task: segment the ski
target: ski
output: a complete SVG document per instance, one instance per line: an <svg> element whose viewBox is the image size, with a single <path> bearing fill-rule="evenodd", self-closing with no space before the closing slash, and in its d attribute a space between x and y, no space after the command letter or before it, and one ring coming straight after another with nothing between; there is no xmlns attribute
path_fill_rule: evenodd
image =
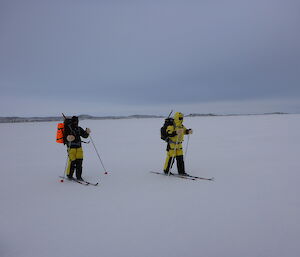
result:
<svg viewBox="0 0 300 257"><path fill-rule="evenodd" d="M195 178L196 179L203 180L214 181L214 177L209 178L201 177L190 175L188 173L187 177Z"/></svg>
<svg viewBox="0 0 300 257"><path fill-rule="evenodd" d="M73 182L75 182L82 185L87 185L85 186L89 185L89 183L85 181L78 180L74 178L71 179L67 177L59 176L60 178L65 179L68 181Z"/></svg>
<svg viewBox="0 0 300 257"><path fill-rule="evenodd" d="M194 178L186 176L182 176L178 174L173 174L173 173L169 175L164 173L152 171L150 171L151 173L156 174L162 175L165 176L180 178L190 180L196 180L196 178Z"/></svg>
<svg viewBox="0 0 300 257"><path fill-rule="evenodd" d="M187 174L189 175L172 174L172 175L170 173L170 176L172 176L180 178L194 180L201 180L214 181L214 178L213 177L211 178L200 177L191 175ZM163 175L167 176L169 175L159 172L151 171L151 173Z"/></svg>
<svg viewBox="0 0 300 257"><path fill-rule="evenodd" d="M89 185L96 186L100 183L99 182L93 183L88 181L82 180L78 180L75 178L70 179L67 177L59 176L60 178L65 179L68 181L71 181L76 182L83 185Z"/></svg>
<svg viewBox="0 0 300 257"><path fill-rule="evenodd" d="M100 183L98 182L94 183L87 181L83 181L89 184L88 185L96 186Z"/></svg>

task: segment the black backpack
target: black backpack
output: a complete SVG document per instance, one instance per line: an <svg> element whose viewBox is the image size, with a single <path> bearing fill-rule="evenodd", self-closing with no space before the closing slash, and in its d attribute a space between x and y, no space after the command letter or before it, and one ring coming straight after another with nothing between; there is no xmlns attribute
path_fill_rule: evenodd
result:
<svg viewBox="0 0 300 257"><path fill-rule="evenodd" d="M168 135L166 129L167 131L167 127L171 125L174 125L174 119L172 118L166 118L163 127L162 126L160 130L161 134L161 139L167 142L169 141Z"/></svg>
<svg viewBox="0 0 300 257"><path fill-rule="evenodd" d="M72 131L71 126L72 122L71 118L65 118L64 121L64 138L63 136L64 140L64 144L66 144L67 141L66 138L68 135L72 134Z"/></svg>

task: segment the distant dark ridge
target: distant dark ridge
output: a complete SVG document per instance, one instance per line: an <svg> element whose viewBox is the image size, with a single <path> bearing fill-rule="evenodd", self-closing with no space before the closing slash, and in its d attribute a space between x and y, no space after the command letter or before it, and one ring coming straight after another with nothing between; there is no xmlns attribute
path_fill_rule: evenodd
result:
<svg viewBox="0 0 300 257"><path fill-rule="evenodd" d="M184 116L187 117L206 117L217 116L221 116L223 115L214 114L210 113L208 114L189 114Z"/></svg>
<svg viewBox="0 0 300 257"><path fill-rule="evenodd" d="M253 114L211 114L213 113L205 114L193 114L185 115L185 117L213 117L218 116L216 117L223 116L243 116L260 115L283 115L288 114L290 113L278 112L271 112L273 113L269 113Z"/></svg>
<svg viewBox="0 0 300 257"><path fill-rule="evenodd" d="M63 121L63 117L0 117L0 123L12 123L31 122L44 122L59 121ZM163 116L151 115L140 115L120 116L100 116L102 117L87 115L79 115L79 120L99 120L118 119L130 119L149 118L163 118Z"/></svg>
<svg viewBox="0 0 300 257"><path fill-rule="evenodd" d="M11 123L32 122L44 122L61 121L64 119L61 117L0 117L0 123ZM80 120L102 120L123 119L135 119L156 118L165 118L164 116L156 115L141 115L135 114L137 115L121 116L95 116L87 115L83 114L78 116ZM215 114L211 113L205 114L198 114L196 113L185 115L185 117L208 117L229 116L239 116L260 115L281 115L288 114L290 113L278 112L272 112L274 113L252 114Z"/></svg>

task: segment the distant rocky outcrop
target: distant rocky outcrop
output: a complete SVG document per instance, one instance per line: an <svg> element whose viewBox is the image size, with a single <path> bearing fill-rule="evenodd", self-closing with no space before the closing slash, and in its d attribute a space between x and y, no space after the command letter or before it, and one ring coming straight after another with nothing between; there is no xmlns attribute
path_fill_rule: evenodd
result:
<svg viewBox="0 0 300 257"><path fill-rule="evenodd" d="M30 122L43 122L62 121L64 117L58 116L56 117L0 117L0 123L11 123ZM84 115L78 115L80 121L81 120L98 120L117 119L129 119L154 118L163 118L162 116L150 115L140 115L120 116L94 116L88 115L82 114Z"/></svg>
<svg viewBox="0 0 300 257"><path fill-rule="evenodd" d="M56 117L0 117L0 123L10 123L31 122L43 122L62 121L64 117L58 116ZM78 116L80 121L81 120L98 120L119 119L135 119L156 118L165 118L164 116L156 115L140 115L138 114L126 116L94 116L83 114ZM215 114L211 113L205 114L192 113L184 116L188 117L206 117L227 116L235 116L256 115L280 115L287 114L289 113L279 112L272 112L274 113L252 114Z"/></svg>

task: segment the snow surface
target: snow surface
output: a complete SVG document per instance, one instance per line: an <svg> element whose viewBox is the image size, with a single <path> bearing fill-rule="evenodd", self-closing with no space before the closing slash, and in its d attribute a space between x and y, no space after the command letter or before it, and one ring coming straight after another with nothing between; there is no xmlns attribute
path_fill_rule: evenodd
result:
<svg viewBox="0 0 300 257"><path fill-rule="evenodd" d="M85 186L67 181L60 183L58 176L63 174L66 160L66 150L64 146L55 142L56 122L12 124L0 124L1 149L0 224L0 257L88 257L92 256L113 257L214 257L218 256L239 257L300 257L300 201L299 197L300 167L299 153L300 139L300 115L271 115L265 116L185 118L186 127L194 129L194 134L190 136L186 165L187 171L196 176L215 177L215 182L203 181L191 181L151 174L150 170L161 171L165 157L165 145L160 138L159 132L163 119L142 119L81 121L80 126L91 128L94 141L109 173L105 175L91 143L83 146L85 151L84 176L89 181L101 180L99 187Z"/></svg>

